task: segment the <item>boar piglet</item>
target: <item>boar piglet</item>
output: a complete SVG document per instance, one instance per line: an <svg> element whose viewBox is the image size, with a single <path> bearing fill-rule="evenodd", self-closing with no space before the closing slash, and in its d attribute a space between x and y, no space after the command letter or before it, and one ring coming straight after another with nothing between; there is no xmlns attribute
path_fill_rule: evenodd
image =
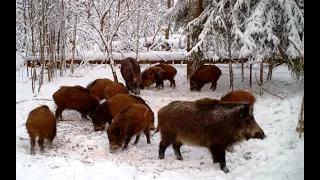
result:
<svg viewBox="0 0 320 180"><path fill-rule="evenodd" d="M115 117L107 131L109 142L110 152L112 153L121 148L124 142L123 150L127 148L130 141L133 136L136 135L136 138L134 144L135 145L138 143L142 132L143 131L146 136L148 145L150 142L150 127L151 119L153 118L153 114L147 106L142 104L132 103L122 108L120 112Z"/></svg>

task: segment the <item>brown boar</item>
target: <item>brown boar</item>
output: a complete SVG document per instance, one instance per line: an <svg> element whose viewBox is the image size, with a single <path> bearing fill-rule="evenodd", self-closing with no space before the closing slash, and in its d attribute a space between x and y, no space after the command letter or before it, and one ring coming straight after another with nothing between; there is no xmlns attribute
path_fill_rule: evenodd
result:
<svg viewBox="0 0 320 180"><path fill-rule="evenodd" d="M136 135L136 138L134 144L135 145L138 143L142 132L143 131L146 136L148 145L150 142L150 124L152 119L154 115L146 105L135 103L131 103L122 108L121 110L115 117L107 131L109 142L110 152L112 153L121 147L124 142L123 150L127 148L130 141L133 136Z"/></svg>
<svg viewBox="0 0 320 180"><path fill-rule="evenodd" d="M170 87L171 87L175 88L176 84L175 86L175 82L174 78L177 73L176 67L175 69L173 66L172 66L168 64L162 63L155 65L156 66L163 68L164 70L165 71L163 80L169 80L170 82Z"/></svg>
<svg viewBox="0 0 320 180"><path fill-rule="evenodd" d="M57 108L55 112L55 115L57 119L58 120L62 119L62 114L63 110L67 109L71 110L75 110L81 113L82 117L83 118L87 119L87 115L92 116L93 111L96 109L99 104L99 100L94 96L92 94L89 90L81 86L77 85L75 86L61 86L59 90L58 90L53 94L53 98Z"/></svg>
<svg viewBox="0 0 320 180"><path fill-rule="evenodd" d="M105 78L98 78L100 79L95 79L95 80L89 83L88 84L86 88L97 98L100 100L102 100L104 97L104 89L114 81L109 80L111 79Z"/></svg>
<svg viewBox="0 0 320 180"><path fill-rule="evenodd" d="M99 105L92 117L93 122L98 125L95 125L95 130L102 130L105 128L105 124L108 122L110 125L115 116L119 113L122 108L129 104L133 103L137 103L146 105L150 110L153 114L152 110L148 105L141 97L129 94L117 94L111 98L103 103ZM151 121L150 129L153 130L154 128L154 115Z"/></svg>
<svg viewBox="0 0 320 180"><path fill-rule="evenodd" d="M236 90L238 91L233 91L226 94L222 96L220 100L226 102L248 102L250 105L250 111L253 112L253 108L255 100L255 98L251 93L241 90Z"/></svg>
<svg viewBox="0 0 320 180"><path fill-rule="evenodd" d="M129 92L127 88L128 87L126 87L121 83L117 82L114 82L110 83L106 88L105 86L104 93L104 98L107 100L114 96L114 95L122 93L125 94L129 94Z"/></svg>
<svg viewBox="0 0 320 180"><path fill-rule="evenodd" d="M140 88L143 89L146 87L149 89L152 84L155 83L156 83L156 88L160 89L160 85L163 89L164 85L163 80L164 80L164 76L165 72L163 68L157 66L153 66L144 70L141 74L142 84L141 82Z"/></svg>
<svg viewBox="0 0 320 180"><path fill-rule="evenodd" d="M136 60L136 59L129 57L126 58L120 61L121 66L120 69L121 74L125 82L126 87L135 94L140 94L140 87L139 89L141 82L141 70L140 66Z"/></svg>
<svg viewBox="0 0 320 180"><path fill-rule="evenodd" d="M158 112L158 128L161 133L161 140L159 146L159 159L164 159L164 154L167 147L172 144L176 158L179 160L183 160L180 150L181 144L187 144L195 146L206 147L210 150L212 157L213 163L220 162L220 167L225 173L230 172L226 166L225 155L225 150L227 146L233 143L244 139L257 138L263 139L265 136L264 132L256 122L252 113L249 113L249 104L234 102L225 102L218 100L208 98L204 98L193 101L174 101L163 107Z"/></svg>
<svg viewBox="0 0 320 180"><path fill-rule="evenodd" d="M211 82L212 84L210 88L211 89L214 91L216 89L217 83L218 80L221 75L221 71L217 66L213 65L202 65L204 66L200 66L190 77L190 90L193 91L193 90L200 91L204 84L209 83Z"/></svg>
<svg viewBox="0 0 320 180"><path fill-rule="evenodd" d="M28 133L30 137L31 146L30 151L31 154L35 154L35 141L37 136L38 138L38 142L40 149L41 152L44 152L44 148L43 143L45 139L49 140L50 144L50 148L51 148L53 139L55 138L56 134L56 121L54 115L51 111L47 105L43 105L36 108L31 111L30 112L26 122L26 128Z"/></svg>

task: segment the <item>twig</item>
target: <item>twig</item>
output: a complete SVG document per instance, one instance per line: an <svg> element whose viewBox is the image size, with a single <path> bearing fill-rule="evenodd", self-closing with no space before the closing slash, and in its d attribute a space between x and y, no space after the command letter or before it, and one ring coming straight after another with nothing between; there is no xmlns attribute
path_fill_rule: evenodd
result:
<svg viewBox="0 0 320 180"><path fill-rule="evenodd" d="M282 171L286 176L288 180L289 179L290 180L290 178L289 178L287 173L284 171ZM282 172L278 170L278 169L276 170L280 172Z"/></svg>
<svg viewBox="0 0 320 180"><path fill-rule="evenodd" d="M50 101L54 101L51 99L31 99L34 100L39 100Z"/></svg>
<svg viewBox="0 0 320 180"><path fill-rule="evenodd" d="M263 90L273 95L282 99L285 99L281 97L270 92L263 88L262 87Z"/></svg>
<svg viewBox="0 0 320 180"><path fill-rule="evenodd" d="M16 104L18 104L26 101L28 100L23 100L16 102Z"/></svg>

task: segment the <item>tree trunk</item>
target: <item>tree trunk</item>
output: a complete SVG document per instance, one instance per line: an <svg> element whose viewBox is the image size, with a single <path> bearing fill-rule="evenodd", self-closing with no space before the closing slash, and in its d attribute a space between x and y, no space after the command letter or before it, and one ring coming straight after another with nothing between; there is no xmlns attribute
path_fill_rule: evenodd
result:
<svg viewBox="0 0 320 180"><path fill-rule="evenodd" d="M192 52L188 62L187 63L187 79L191 78L190 77L196 70L197 69L204 64L202 61L203 57L203 53L198 48L198 52ZM191 37L189 36L187 40L187 52L189 52L195 44L191 44L190 42L190 38L192 38L193 43L194 42L197 40L198 36L201 31L197 31L199 32L191 32L192 36ZM200 15L203 11L204 10L202 4L203 4L203 0L197 0L196 6L196 10L193 16L193 20L194 19L200 16ZM188 17L189 22L191 21L190 17ZM187 2L190 3L189 1ZM190 8L190 6L188 3L189 6ZM198 62L199 61L201 62Z"/></svg>
<svg viewBox="0 0 320 180"><path fill-rule="evenodd" d="M140 4L140 0L136 0L138 1L137 4L138 2L137 17L137 29L136 33L137 35L136 50L136 59L139 63L140 58L139 53L139 32L140 16L140 7L141 9Z"/></svg>
<svg viewBox="0 0 320 180"><path fill-rule="evenodd" d="M303 97L300 111L300 114L297 127L296 129L299 133L299 138L301 138L302 131L303 133L304 131L304 117L303 119L304 113L304 95Z"/></svg>
<svg viewBox="0 0 320 180"><path fill-rule="evenodd" d="M252 87L252 63L250 63L249 68L250 72L249 73L249 85L251 89Z"/></svg>
<svg viewBox="0 0 320 180"><path fill-rule="evenodd" d="M72 48L72 52L71 67L71 72L73 75L74 71L74 60L76 45L76 36L77 20L77 15L75 15L75 17L73 29L73 33Z"/></svg>
<svg viewBox="0 0 320 180"><path fill-rule="evenodd" d="M169 39L170 23L168 21L168 26L165 32L165 39ZM171 0L167 0L167 6L169 10L171 7Z"/></svg>
<svg viewBox="0 0 320 180"><path fill-rule="evenodd" d="M260 90L260 95L262 95L263 89L263 62L260 62L260 84L259 82Z"/></svg>
<svg viewBox="0 0 320 180"><path fill-rule="evenodd" d="M229 63L229 73L230 79L229 92L232 92L233 90L233 70L232 65L232 61L231 57L232 59L231 52L231 32L229 32L228 35L228 47Z"/></svg>
<svg viewBox="0 0 320 180"><path fill-rule="evenodd" d="M241 82L244 82L244 59L241 59Z"/></svg>
<svg viewBox="0 0 320 180"><path fill-rule="evenodd" d="M269 66L267 77L267 82L270 81L271 82L272 75L273 69L273 63L271 59L270 58L269 63L268 68Z"/></svg>

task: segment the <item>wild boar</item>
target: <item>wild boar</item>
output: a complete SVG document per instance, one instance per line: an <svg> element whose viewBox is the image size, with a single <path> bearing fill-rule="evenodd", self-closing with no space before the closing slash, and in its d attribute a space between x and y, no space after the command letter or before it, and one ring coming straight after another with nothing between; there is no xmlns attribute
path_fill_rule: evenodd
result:
<svg viewBox="0 0 320 180"><path fill-rule="evenodd" d="M122 108L120 112L116 115L113 121L107 131L109 142L110 152L112 153L121 147L124 142L123 150L127 148L130 141L133 136L136 135L136 138L134 144L135 145L138 143L142 132L143 131L146 136L147 140L147 144L150 144L150 124L152 119L154 115L146 105L135 103L131 103Z"/></svg>
<svg viewBox="0 0 320 180"><path fill-rule="evenodd" d="M94 125L95 130L103 130L105 127L105 125L108 121L108 124L113 124L111 123L115 116L119 113L122 108L129 104L133 103L137 103L146 105L153 114L152 110L145 101L141 97L129 94L124 94L120 93L122 94L117 94L108 100L99 105L99 106L95 111L92 117L93 123L97 125ZM154 115L151 121L150 129L153 130L154 128Z"/></svg>
<svg viewBox="0 0 320 180"><path fill-rule="evenodd" d="M256 99L255 98L251 93L241 90L236 90L238 91L233 91L226 94L222 96L220 100L226 102L248 102L250 105L250 111L253 112L254 103Z"/></svg>
<svg viewBox="0 0 320 180"><path fill-rule="evenodd" d="M104 97L107 101L108 100L112 97L117 94L123 93L124 94L129 94L129 92L127 88L128 87L126 87L121 83L117 82L114 82L110 83L106 88L105 86L104 93Z"/></svg>
<svg viewBox="0 0 320 180"><path fill-rule="evenodd" d="M221 71L217 66L213 65L202 65L204 66L200 66L190 77L190 91L197 90L195 91L200 91L204 84L209 83L211 82L212 84L210 88L211 89L214 91L216 89L217 83L218 80L221 75Z"/></svg>
<svg viewBox="0 0 320 180"><path fill-rule="evenodd" d="M81 86L77 85L75 86L61 86L59 90L58 90L53 94L53 98L57 108L55 112L55 116L58 120L62 119L62 114L63 110L67 109L71 110L75 110L81 113L82 117L83 118L87 119L87 115L91 117L94 110L98 107L99 103L99 99L98 99L94 96L92 94L89 90Z"/></svg>
<svg viewBox="0 0 320 180"><path fill-rule="evenodd" d="M140 87L139 89L141 82L141 70L140 66L136 60L136 59L129 57L126 58L120 61L121 66L120 69L121 74L125 82L126 87L135 94L140 94Z"/></svg>
<svg viewBox="0 0 320 180"><path fill-rule="evenodd" d="M164 69L164 71L165 71L163 80L169 80L170 82L170 87L176 88L174 87L176 87L174 78L177 73L177 70L172 66L168 64L164 63L161 63L154 66L158 66Z"/></svg>
<svg viewBox="0 0 320 180"><path fill-rule="evenodd" d="M143 89L146 87L149 89L152 84L155 83L156 83L156 88L160 89L160 85L163 89L164 85L164 83L163 83L165 71L164 70L162 67L154 66L152 66L144 70L141 74L142 84L141 82L140 88Z"/></svg>
<svg viewBox="0 0 320 180"><path fill-rule="evenodd" d="M104 99L104 89L113 82L113 81L107 78L98 78L100 79L95 79L95 80L89 83L88 84L86 88L97 98L100 100Z"/></svg>
<svg viewBox="0 0 320 180"><path fill-rule="evenodd" d="M219 162L221 170L222 170L226 173L230 172L226 166L225 151L227 146L235 142L245 139L256 138L263 139L265 136L264 132L256 122L254 118L253 114L249 113L249 104L234 102L225 102L218 100L207 98L203 98L195 101L174 101L163 107L158 112L158 128L161 133L161 140L159 146L159 159L164 159L164 154L167 147L172 143L175 155L178 160L183 160L180 150L181 144L187 144L196 146L207 147L210 151L212 155L213 163Z"/></svg>
<svg viewBox="0 0 320 180"><path fill-rule="evenodd" d="M41 106L37 107L30 111L29 115L26 122L26 128L28 133L30 137L31 146L30 151L31 154L35 154L35 141L37 136L38 138L38 142L40 149L41 152L44 152L44 148L43 143L45 139L49 140L50 144L50 148L51 148L53 139L55 138L56 134L56 120L53 113L46 104Z"/></svg>

